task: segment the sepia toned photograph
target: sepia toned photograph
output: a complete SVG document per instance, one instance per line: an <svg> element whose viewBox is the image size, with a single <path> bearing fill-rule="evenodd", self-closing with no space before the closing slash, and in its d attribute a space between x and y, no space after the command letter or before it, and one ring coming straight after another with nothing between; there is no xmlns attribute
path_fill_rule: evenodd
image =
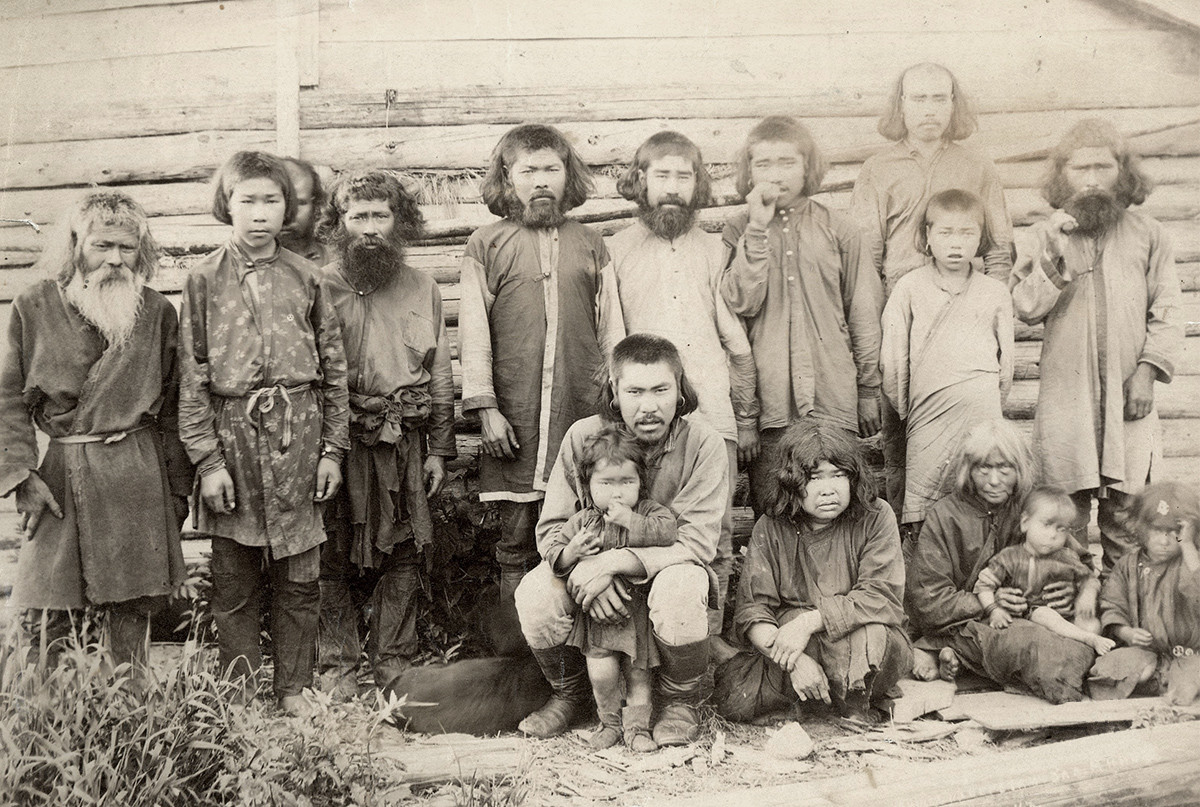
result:
<svg viewBox="0 0 1200 807"><path fill-rule="evenodd" d="M1192 0L660 0L3 0L0 20L0 804L117 807L412 805L495 807L807 805L1200 805L1200 5Z"/></svg>

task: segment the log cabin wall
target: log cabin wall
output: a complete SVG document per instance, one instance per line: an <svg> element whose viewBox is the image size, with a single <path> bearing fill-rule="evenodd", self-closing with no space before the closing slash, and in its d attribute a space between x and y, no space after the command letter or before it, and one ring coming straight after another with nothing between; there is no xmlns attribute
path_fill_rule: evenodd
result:
<svg viewBox="0 0 1200 807"><path fill-rule="evenodd" d="M420 179L429 237L411 250L411 262L441 283L453 339L457 332L459 258L469 231L492 219L478 199L478 183L491 148L509 125L524 121L552 122L565 132L597 174L598 193L575 214L609 234L628 224L631 206L616 194L614 178L643 138L663 128L679 129L698 142L717 179L715 204L701 215L703 227L716 231L736 207L729 165L749 127L764 114L785 113L802 117L833 162L820 199L843 209L861 161L885 144L874 126L893 77L908 64L933 59L953 69L981 112L980 131L965 143L993 157L1001 173L1018 235L1049 211L1037 190L1046 149L1078 117L1103 114L1134 139L1158 187L1144 206L1173 236L1185 294L1186 345L1174 384L1158 388L1169 476L1194 480L1200 468L1200 16L1187 0L1044 0L1023 4L973 0L762 0L754 4L691 0L580 2L461 0L6 0L0 12L0 218L37 223L0 222L0 327L6 326L10 300L35 279L31 265L65 203L88 185L118 184L145 205L168 256L156 286L174 297L194 258L224 241L228 230L210 218L207 178L232 150L252 148L299 156L334 172L372 166L395 168ZM1019 327L1017 378L1006 415L1029 424L1036 401L1041 328ZM460 421L460 447L470 454L479 449L473 426Z"/></svg>

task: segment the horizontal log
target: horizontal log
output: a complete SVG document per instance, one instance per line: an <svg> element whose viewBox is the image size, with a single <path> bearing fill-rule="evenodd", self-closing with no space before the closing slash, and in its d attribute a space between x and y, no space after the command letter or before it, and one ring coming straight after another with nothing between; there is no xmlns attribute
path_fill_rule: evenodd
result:
<svg viewBox="0 0 1200 807"><path fill-rule="evenodd" d="M815 4L803 14L786 13L793 7L779 1L763 3L758 13L719 4L698 4L684 0L668 0L648 6L636 0L613 0L600 6L573 3L567 13L551 3L480 4L466 0L451 0L433 5L399 8L386 0L357 0L352 4L327 0L321 4L324 32L328 40L356 42L381 41L417 44L436 31L440 41L511 39L516 40L573 39L585 32L588 38L604 39L624 38L635 32L654 41L682 37L773 35L820 35L875 32L954 31L982 33L990 30L1023 27L1075 30L1118 30L1130 27L1127 17L1071 3L1057 4L1053 14L1039 6L1000 8L983 0L966 0L949 7L934 0L909 0L902 15L892 5L864 0L845 0L834 5Z"/></svg>
<svg viewBox="0 0 1200 807"><path fill-rule="evenodd" d="M63 4L55 0L8 0L0 9L0 19L6 20L25 17L39 17L111 10L142 6L152 6L167 7L189 3L210 2L210 0L74 0L69 4Z"/></svg>
<svg viewBox="0 0 1200 807"><path fill-rule="evenodd" d="M4 24L0 50L0 67L11 67L93 61L100 55L107 61L128 57L230 49L274 44L276 13L274 0L239 0L239 2L182 4L167 6L141 5L99 13L63 14L12 18Z"/></svg>
<svg viewBox="0 0 1200 807"><path fill-rule="evenodd" d="M120 138L49 144L14 144L3 152L0 169L4 189L37 188L107 182L153 182L207 177L233 151L245 148L274 149L272 132L223 130L137 138L136 142ZM508 127L482 124L441 127L396 127L385 129L304 130L301 134L302 157L340 171L348 168L385 167L405 170L436 169L481 169L491 150ZM1001 161L1037 158L1081 113L1059 111L983 116L981 132L966 142L972 147ZM1199 114L1193 107L1108 111L1103 113L1124 131L1136 135L1135 144L1146 153L1200 155L1200 124L1188 126ZM637 146L649 135L679 123L658 120L563 123L562 127L591 165L623 165L628 162ZM825 144L834 162L859 162L885 144L874 130L874 118L815 118L808 121L818 142ZM732 161L754 119L693 119L681 128L694 137L710 161L720 163Z"/></svg>
<svg viewBox="0 0 1200 807"><path fill-rule="evenodd" d="M1189 419L1200 418L1200 376L1178 376L1169 384L1155 384L1156 406L1160 419ZM1030 380L1015 381L1012 390L1004 407L1005 417L1014 420L1027 420L1033 418L1037 403L1038 382Z"/></svg>
<svg viewBox="0 0 1200 807"><path fill-rule="evenodd" d="M1020 805L1067 805L1104 804L1113 807L1140 807L1145 804L1184 805L1200 801L1200 768L1194 764L1194 749L1200 741L1200 722L1185 722L1101 734L986 755L970 755L931 762L888 765L863 764L864 770L842 776L769 786L760 786L638 799L644 807L723 807L735 804L753 804L757 807L780 807L801 804L817 807L864 807L868 805L903 805L975 807L1016 807Z"/></svg>
<svg viewBox="0 0 1200 807"><path fill-rule="evenodd" d="M307 159L339 169L379 166L401 169L428 167L455 168L481 168L507 126L480 124L447 127L405 127L354 129L306 130L301 133L302 154ZM564 122L558 125L590 165L627 165L638 145L654 132L678 126L698 143L708 161L731 163L756 119L691 119L685 126L665 120ZM970 146L1000 161L1011 159L1031 159L1043 154L1071 124L1089 112L1058 111L981 116L981 130L968 141ZM1192 126L1200 117L1195 107L1096 111L1114 122L1122 131L1133 135L1143 153L1200 154L1200 124ZM832 162L859 162L885 145L874 129L874 118L813 118L806 121L818 143L823 143Z"/></svg>
<svg viewBox="0 0 1200 807"><path fill-rule="evenodd" d="M822 113L876 115L895 75L906 66L935 56L953 67L967 90L986 100L986 110L1173 105L1179 97L1195 104L1194 63L1186 34L1132 27L1126 30L1025 26L974 33L917 29L905 33L861 32L805 36L779 35L738 36L728 30L710 30L701 37L675 37L660 28L648 38L607 39L588 36L558 39L498 38L464 41L422 37L397 47L391 40L396 30L420 31L400 22L394 26L371 26L374 35L389 41L337 41L337 32L321 33L321 91L378 92L396 88L400 97L415 88L456 91L472 87L545 88L547 75L553 73L555 85L577 90L600 86L628 89L632 116L642 87L696 86L698 76L709 86L744 87L748 94L791 87L795 98L789 106L803 113L828 100L827 88L840 88L835 107ZM551 120L572 120L569 96L557 112L534 91L534 112ZM805 15L744 13L741 18L752 24L776 17ZM905 12L896 19L907 27L917 18Z"/></svg>

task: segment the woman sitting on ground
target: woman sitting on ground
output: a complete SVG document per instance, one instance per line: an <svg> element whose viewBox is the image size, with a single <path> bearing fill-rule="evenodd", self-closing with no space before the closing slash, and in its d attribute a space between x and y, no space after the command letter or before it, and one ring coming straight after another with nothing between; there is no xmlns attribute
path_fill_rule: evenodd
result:
<svg viewBox="0 0 1200 807"><path fill-rule="evenodd" d="M967 433L948 471L954 490L930 508L907 568L906 610L917 638L913 676L926 681L938 676L953 681L961 665L1002 685L1023 686L1036 695L1054 703L1081 700L1083 683L1096 654L1090 646L1058 635L1020 616L1029 606L1019 588L1001 586L995 589L995 604L1015 618L1006 629L992 628L985 619L984 609L973 590L988 561L1002 548L1020 543L1019 519L1022 501L1036 482L1029 450L1023 437L1006 420L980 422ZM1074 583L1062 580L1043 589L1044 605L1068 614L1075 600Z"/></svg>

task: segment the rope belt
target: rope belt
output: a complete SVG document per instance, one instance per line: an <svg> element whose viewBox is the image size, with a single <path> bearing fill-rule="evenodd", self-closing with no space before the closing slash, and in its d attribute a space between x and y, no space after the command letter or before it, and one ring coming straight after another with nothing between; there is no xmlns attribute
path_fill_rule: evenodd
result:
<svg viewBox="0 0 1200 807"><path fill-rule="evenodd" d="M286 387L281 384L259 388L249 393L246 408L246 417L253 422L255 418L255 411L264 416L275 408L277 398L281 400L284 407L284 424L280 447L285 450L289 447L292 437L292 427L291 423L293 408L291 396L311 389L311 384L307 383L290 387Z"/></svg>
<svg viewBox="0 0 1200 807"><path fill-rule="evenodd" d="M112 444L120 441L130 434L146 429L149 425L142 425L125 431L101 434L71 435L50 438L52 442L64 444L76 444L97 443Z"/></svg>

